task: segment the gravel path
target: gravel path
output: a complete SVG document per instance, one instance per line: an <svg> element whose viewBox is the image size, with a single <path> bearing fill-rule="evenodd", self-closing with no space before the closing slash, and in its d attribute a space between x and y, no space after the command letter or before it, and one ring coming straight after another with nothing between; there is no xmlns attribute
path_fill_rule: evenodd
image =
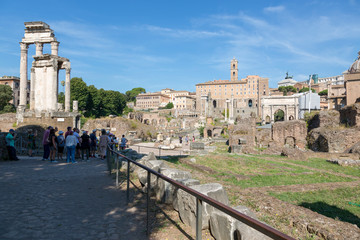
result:
<svg viewBox="0 0 360 240"><path fill-rule="evenodd" d="M12 161L0 162L0 239L4 240L11 239L131 239L146 239L145 210L134 207L129 208L126 203L126 192L115 188L113 180L106 171L106 163L98 159L92 159L88 162L81 162L74 164L44 162L37 158L23 158L19 161Z"/></svg>

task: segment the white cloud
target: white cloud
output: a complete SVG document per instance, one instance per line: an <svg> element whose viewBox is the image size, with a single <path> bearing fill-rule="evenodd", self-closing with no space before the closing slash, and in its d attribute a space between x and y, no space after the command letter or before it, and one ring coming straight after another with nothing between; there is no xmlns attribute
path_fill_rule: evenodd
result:
<svg viewBox="0 0 360 240"><path fill-rule="evenodd" d="M277 12L281 12L285 10L285 7L282 5L278 5L280 6L273 6L264 8L264 12L272 12L270 13Z"/></svg>
<svg viewBox="0 0 360 240"><path fill-rule="evenodd" d="M166 35L171 37L187 39L185 38L209 38L214 37L225 36L229 34L224 31L216 31L196 30L189 30L173 29L150 25L145 25L145 29L151 32L157 33L162 35Z"/></svg>

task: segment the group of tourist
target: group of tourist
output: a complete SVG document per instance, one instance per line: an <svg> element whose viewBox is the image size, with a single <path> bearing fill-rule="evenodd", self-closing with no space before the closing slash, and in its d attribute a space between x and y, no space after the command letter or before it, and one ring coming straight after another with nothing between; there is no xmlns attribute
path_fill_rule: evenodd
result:
<svg viewBox="0 0 360 240"><path fill-rule="evenodd" d="M82 131L82 135L80 137L80 130L77 128L68 127L66 132L60 131L58 136L56 136L56 132L58 131L57 127L54 128L50 125L44 133L42 142L44 149L43 161L50 159L51 162L58 162L55 158L58 152L58 160L63 160L63 155L64 149L66 149L67 157L67 162L77 163L76 157L85 160L85 155L87 162L90 158L95 157L97 143L96 130L93 130L90 136L87 131Z"/></svg>
<svg viewBox="0 0 360 240"><path fill-rule="evenodd" d="M186 135L184 141L185 139L185 145L189 145L188 144L190 141L190 139L188 135ZM179 142L181 145L183 141L183 137L181 136L179 136ZM193 134L192 138L192 142L195 142L195 137Z"/></svg>
<svg viewBox="0 0 360 240"><path fill-rule="evenodd" d="M101 130L101 134L98 139L96 135L97 130L95 128L89 135L87 131L82 131L82 135L80 137L80 130L77 128L68 127L66 132L62 131L58 131L57 127L49 126L45 131L42 138L42 143L44 151L42 160L44 161L48 160L55 163L59 160L64 160L63 158L64 150L66 150L66 162L77 163L76 158L89 161L89 158L95 158L97 151L100 159L105 159L108 145L112 150L125 150L128 141L123 134L121 139L118 139L115 135L104 129ZM16 155L15 142L15 136L16 138L15 130L11 129L6 136L6 144L10 160L19 160ZM28 132L27 143L29 157L33 157L33 153L36 148L36 138L38 133L29 128Z"/></svg>

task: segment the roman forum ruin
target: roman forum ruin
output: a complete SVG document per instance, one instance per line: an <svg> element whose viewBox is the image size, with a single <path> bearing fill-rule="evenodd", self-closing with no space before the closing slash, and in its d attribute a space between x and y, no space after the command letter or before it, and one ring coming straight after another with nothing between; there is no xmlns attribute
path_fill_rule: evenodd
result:
<svg viewBox="0 0 360 240"><path fill-rule="evenodd" d="M21 49L20 70L20 101L17 110L17 119L18 123L26 122L42 117L48 117L57 118L57 122L66 122L65 119L68 118L74 119L72 124L77 125L78 114L76 112L78 103L74 101L74 113L70 112L70 79L71 65L69 59L58 56L59 43L56 38L53 31L48 24L40 21L33 22L25 22L25 33L20 44ZM65 84L65 109L58 102L59 71L63 69L66 71ZM36 51L32 64L30 78L30 101L27 103L28 71L28 47L35 43ZM43 48L44 44L51 44L51 54L43 53ZM29 109L26 108L29 103Z"/></svg>

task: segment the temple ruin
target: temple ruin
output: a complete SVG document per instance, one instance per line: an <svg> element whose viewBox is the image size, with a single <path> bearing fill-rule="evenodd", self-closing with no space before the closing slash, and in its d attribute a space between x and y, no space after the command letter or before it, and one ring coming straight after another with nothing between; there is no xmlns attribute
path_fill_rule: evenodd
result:
<svg viewBox="0 0 360 240"><path fill-rule="evenodd" d="M39 21L33 22L25 22L25 33L20 44L21 49L20 68L20 101L17 110L17 123L29 122L24 118L42 118L51 117L51 119L58 118L58 122L64 122L67 117L73 118L73 122L71 125L76 126L78 121L79 114L75 112L77 102L74 101L74 112L70 112L70 79L71 65L69 59L58 56L58 51L59 43L55 37L54 32L47 23ZM59 72L62 68L66 71L65 84L65 109L58 101ZM30 86L28 86L28 47L35 43L36 51L32 64L30 78ZM44 44L51 44L51 53L43 54L43 48ZM27 96L27 87L30 88L30 101L26 102ZM29 104L29 108L27 110L27 104Z"/></svg>

